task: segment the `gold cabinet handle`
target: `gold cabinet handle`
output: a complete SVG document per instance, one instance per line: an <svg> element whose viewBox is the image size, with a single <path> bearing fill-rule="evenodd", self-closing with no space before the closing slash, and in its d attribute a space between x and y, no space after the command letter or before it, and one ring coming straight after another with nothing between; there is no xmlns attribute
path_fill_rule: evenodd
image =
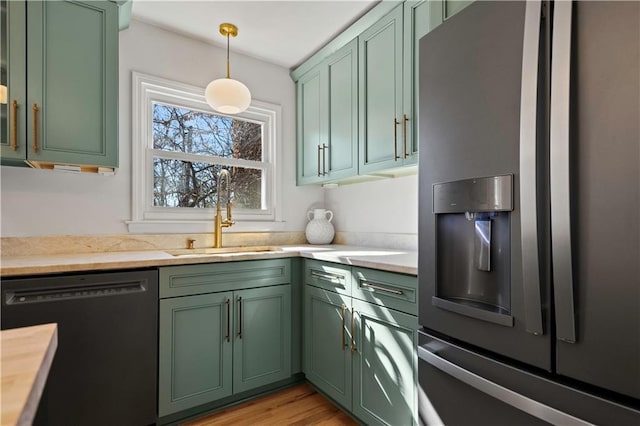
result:
<svg viewBox="0 0 640 426"><path fill-rule="evenodd" d="M320 160L321 151L322 149L320 144L318 144L317 149L317 169L318 177L322 176L321 171L321 158Z"/></svg>
<svg viewBox="0 0 640 426"><path fill-rule="evenodd" d="M239 328L238 329L238 338L241 339L242 339L242 297L239 297L237 300L239 312L238 319Z"/></svg>
<svg viewBox="0 0 640 426"><path fill-rule="evenodd" d="M397 139L397 127L399 123L398 121L394 116L394 161L397 161L399 158L398 154Z"/></svg>
<svg viewBox="0 0 640 426"><path fill-rule="evenodd" d="M230 335L231 331L230 330L231 328L230 323L231 319L230 312L230 299L226 299L227 319L227 330L226 335L225 337L227 342L230 342Z"/></svg>
<svg viewBox="0 0 640 426"><path fill-rule="evenodd" d="M351 316L351 349L352 354L356 352L357 350L356 346L355 333L355 317L356 311L352 309Z"/></svg>
<svg viewBox="0 0 640 426"><path fill-rule="evenodd" d="M348 346L346 342L345 333L345 329L346 305L342 303L341 307L342 311L341 319L342 319L341 340L341 349L344 351Z"/></svg>
<svg viewBox="0 0 640 426"><path fill-rule="evenodd" d="M11 146L12 150L17 151L17 118L18 102L14 99L11 104Z"/></svg>
<svg viewBox="0 0 640 426"><path fill-rule="evenodd" d="M360 283L360 286L364 288L371 288L371 289L389 293L396 295L402 295L405 293L401 290L398 290L385 287L374 284L364 281Z"/></svg>
<svg viewBox="0 0 640 426"><path fill-rule="evenodd" d="M327 175L326 168L326 151L328 148L329 147L325 144L323 144L322 147L322 160L323 164L322 168L323 172L322 175L325 176Z"/></svg>
<svg viewBox="0 0 640 426"><path fill-rule="evenodd" d="M408 156L407 149L407 121L409 120L406 114L403 114L403 157L405 160Z"/></svg>
<svg viewBox="0 0 640 426"><path fill-rule="evenodd" d="M39 108L36 102L33 105L33 150L36 154L38 151L38 116Z"/></svg>
<svg viewBox="0 0 640 426"><path fill-rule="evenodd" d="M318 279L323 281L327 281L333 284L340 284L341 282L341 278L344 279L344 277L327 273L320 272L313 270L310 273L311 276Z"/></svg>

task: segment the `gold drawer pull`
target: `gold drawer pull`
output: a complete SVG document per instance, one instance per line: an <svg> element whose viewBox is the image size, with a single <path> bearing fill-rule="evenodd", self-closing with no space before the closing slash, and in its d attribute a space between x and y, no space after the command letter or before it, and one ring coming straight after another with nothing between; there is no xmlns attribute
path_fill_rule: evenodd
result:
<svg viewBox="0 0 640 426"><path fill-rule="evenodd" d="M352 309L351 316L351 349L350 349L352 354L356 352L357 350L355 336L355 317L356 311Z"/></svg>
<svg viewBox="0 0 640 426"><path fill-rule="evenodd" d="M345 328L346 306L347 305L343 304L341 305L342 315L341 313L342 324L341 335L342 345L341 347L343 351L348 347L345 336Z"/></svg>
<svg viewBox="0 0 640 426"><path fill-rule="evenodd" d="M328 281L335 284L340 284L340 278L343 278L342 277L335 275L323 273L311 270L311 276L319 279L324 281Z"/></svg>
<svg viewBox="0 0 640 426"><path fill-rule="evenodd" d="M407 123L408 119L406 114L403 114L403 157L405 160L408 156L407 149Z"/></svg>
<svg viewBox="0 0 640 426"><path fill-rule="evenodd" d="M33 150L36 154L38 151L38 116L39 108L36 102L33 105Z"/></svg>
<svg viewBox="0 0 640 426"><path fill-rule="evenodd" d="M394 146L394 161L397 161L400 157L399 158L398 153L397 138L398 138L397 131L397 127L399 123L397 119L394 116L394 142L393 140Z"/></svg>
<svg viewBox="0 0 640 426"><path fill-rule="evenodd" d="M398 290L384 287L364 281L360 283L360 287L368 288L397 295L402 295L405 293L401 290Z"/></svg>
<svg viewBox="0 0 640 426"><path fill-rule="evenodd" d="M226 335L225 337L227 342L230 342L230 323L231 319L230 314L230 299L227 298L225 304L226 304L227 316L227 328Z"/></svg>
<svg viewBox="0 0 640 426"><path fill-rule="evenodd" d="M17 100L14 99L11 104L11 147L13 151L17 151L17 115L18 105Z"/></svg>

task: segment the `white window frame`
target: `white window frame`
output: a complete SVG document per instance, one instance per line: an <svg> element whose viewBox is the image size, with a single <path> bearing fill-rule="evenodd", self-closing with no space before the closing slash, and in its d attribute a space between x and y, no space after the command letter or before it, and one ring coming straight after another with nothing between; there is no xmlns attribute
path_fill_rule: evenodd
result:
<svg viewBox="0 0 640 426"><path fill-rule="evenodd" d="M213 218L215 214L215 208L183 208L161 207L153 206L153 158L164 156L153 148L152 124L153 120L153 106L155 102L226 116L213 110L206 102L204 95L204 88L197 87L133 71L132 76L132 220L127 222L130 232L162 233L167 232L210 232L213 228ZM234 209L234 231L273 230L273 222L281 222L281 202L279 194L281 175L277 162L279 155L281 124L281 106L256 100L252 100L248 109L242 113L228 116L258 123L263 125L263 161L255 164L263 171L262 191L264 210L251 210ZM210 162L217 164L234 165L246 165L233 158L222 158L212 157ZM199 156L182 153L171 153L169 157L195 161L200 160Z"/></svg>

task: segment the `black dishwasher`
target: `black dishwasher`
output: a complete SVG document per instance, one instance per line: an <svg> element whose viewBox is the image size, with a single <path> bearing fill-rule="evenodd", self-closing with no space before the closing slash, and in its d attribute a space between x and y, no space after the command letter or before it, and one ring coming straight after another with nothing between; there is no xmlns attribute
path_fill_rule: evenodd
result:
<svg viewBox="0 0 640 426"><path fill-rule="evenodd" d="M157 269L13 279L2 279L2 296L1 329L7 329L53 322L58 323L58 346L34 424L57 425L147 425L156 423L158 276Z"/></svg>

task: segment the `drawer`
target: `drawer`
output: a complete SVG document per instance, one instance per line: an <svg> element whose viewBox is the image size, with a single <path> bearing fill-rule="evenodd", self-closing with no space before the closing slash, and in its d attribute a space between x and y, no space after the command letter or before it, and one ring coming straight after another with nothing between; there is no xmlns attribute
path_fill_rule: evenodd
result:
<svg viewBox="0 0 640 426"><path fill-rule="evenodd" d="M305 284L321 288L341 294L351 296L351 268L342 266L334 263L312 260L305 260Z"/></svg>
<svg viewBox="0 0 640 426"><path fill-rule="evenodd" d="M397 310L413 315L417 315L417 277L415 276L381 271L364 268L353 267L352 272L353 285L352 286L352 297Z"/></svg>
<svg viewBox="0 0 640 426"><path fill-rule="evenodd" d="M291 283L291 276L290 259L272 259L270 260L262 260L188 265L164 267L159 268L160 299L164 298L243 289Z"/></svg>

